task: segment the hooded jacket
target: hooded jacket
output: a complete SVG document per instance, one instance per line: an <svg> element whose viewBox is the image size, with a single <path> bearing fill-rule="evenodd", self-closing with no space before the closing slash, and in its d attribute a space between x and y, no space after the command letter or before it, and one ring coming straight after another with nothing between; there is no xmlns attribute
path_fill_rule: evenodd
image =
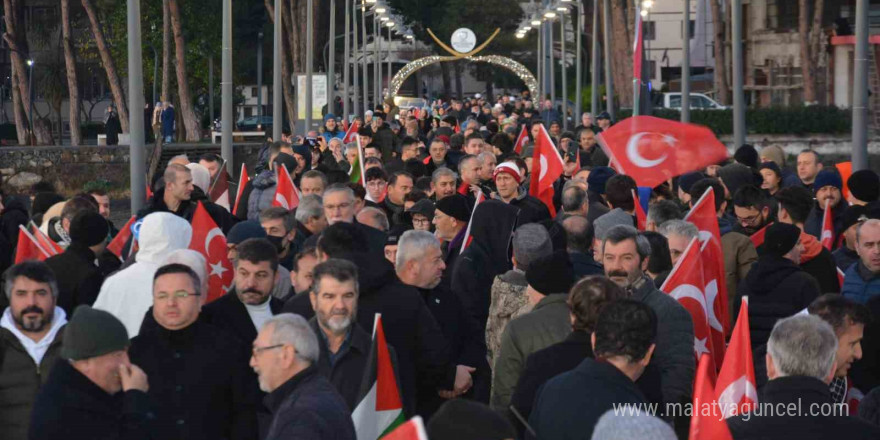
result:
<svg viewBox="0 0 880 440"><path fill-rule="evenodd" d="M470 245L457 259L455 266L452 270L452 291L458 294L465 309L481 325L481 330L485 331L489 308L491 287L495 276L502 274L511 269L510 249L513 232L518 223L519 209L513 206L498 200L487 200L477 206L471 221L471 236L473 240Z"/></svg>
<svg viewBox="0 0 880 440"><path fill-rule="evenodd" d="M739 285L738 296L748 296L749 322L753 349L766 344L773 327L777 320L791 316L805 309L820 293L819 287L815 279L788 259L773 255L763 255L752 268L743 282ZM761 357L760 364L765 361ZM755 357L756 363L759 357Z"/></svg>
<svg viewBox="0 0 880 440"><path fill-rule="evenodd" d="M277 182L275 172L271 170L264 170L248 183L245 190L248 194L246 209L246 219L259 221L259 213L264 209L272 206ZM247 187L250 187L250 192Z"/></svg>
<svg viewBox="0 0 880 440"><path fill-rule="evenodd" d="M167 256L175 250L188 248L192 235L192 228L186 220L173 214L165 212L157 212L145 217L139 233L138 240L141 246L136 256L135 264L107 278L102 286L93 307L110 312L124 323L130 339L138 334L144 315L152 305L152 294L153 276Z"/></svg>
<svg viewBox="0 0 880 440"><path fill-rule="evenodd" d="M369 334L373 333L375 313L382 313L383 326L387 341L396 350L405 413L410 416L415 414L416 402L416 388L430 388L435 394L438 389L449 390L453 388L456 367L452 360L450 346L443 334L440 327L417 290L399 281L390 262L372 252L368 254L354 253L331 256L351 261L358 266L358 283L359 291L357 309L358 324ZM309 320L315 315L308 295L298 295L289 300L284 307L283 312L298 314Z"/></svg>
<svg viewBox="0 0 880 440"><path fill-rule="evenodd" d="M813 276L819 284L820 293L840 293L840 284L834 259L830 251L824 248L818 240L812 235L805 232L801 232L800 241L804 246L805 251L801 253L800 266L805 272Z"/></svg>

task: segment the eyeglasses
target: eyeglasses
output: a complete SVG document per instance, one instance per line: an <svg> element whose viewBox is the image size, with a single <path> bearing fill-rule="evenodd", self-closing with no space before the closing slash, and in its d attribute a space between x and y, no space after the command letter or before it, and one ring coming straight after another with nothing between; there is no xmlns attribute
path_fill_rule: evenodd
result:
<svg viewBox="0 0 880 440"><path fill-rule="evenodd" d="M741 223L746 224L753 224L759 219L760 215L760 213L747 217L743 217L737 216L737 220Z"/></svg>
<svg viewBox="0 0 880 440"><path fill-rule="evenodd" d="M426 225L431 223L431 220L424 218L422 219L414 218L412 221L415 226L417 224Z"/></svg>
<svg viewBox="0 0 880 440"><path fill-rule="evenodd" d="M185 299L191 296L201 296L201 294L193 292L189 292L184 290L179 290L171 293L165 292L159 292L154 295L155 299L160 300L166 300L173 296L176 299Z"/></svg>
<svg viewBox="0 0 880 440"><path fill-rule="evenodd" d="M273 345L264 347L252 347L252 357L256 357L261 353L265 351L277 348L282 347L285 345L283 344L275 344L277 345Z"/></svg>

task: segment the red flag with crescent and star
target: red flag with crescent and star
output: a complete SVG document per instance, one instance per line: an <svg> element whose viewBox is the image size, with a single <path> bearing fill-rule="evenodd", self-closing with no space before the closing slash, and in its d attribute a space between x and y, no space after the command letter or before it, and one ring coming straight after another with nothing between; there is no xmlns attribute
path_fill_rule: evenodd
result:
<svg viewBox="0 0 880 440"><path fill-rule="evenodd" d="M693 238L664 283L660 290L666 292L683 306L691 316L694 329L694 350L695 358L699 359L702 354L707 353L711 355L714 363L714 347L708 320L709 312L704 290L703 270L699 248L700 244L698 238Z"/></svg>
<svg viewBox="0 0 880 440"><path fill-rule="evenodd" d="M272 206L283 207L289 210L295 209L298 205L300 200L299 191L286 168L284 165L276 167L276 190Z"/></svg>
<svg viewBox="0 0 880 440"><path fill-rule="evenodd" d="M560 154L543 125L539 125L540 130L535 141L531 177L529 190L529 194L541 200L548 208L553 218L556 214L555 207L553 202L554 190L553 183L564 173L564 162Z"/></svg>
<svg viewBox="0 0 880 440"><path fill-rule="evenodd" d="M529 141L529 137L528 130L525 123L515 143L514 151L517 155L521 155L523 150L525 146Z"/></svg>
<svg viewBox="0 0 880 440"><path fill-rule="evenodd" d="M202 254L206 258L208 278L208 288L206 304L223 296L232 286L234 278L233 266L227 257L227 242L224 234L211 217L200 201L192 218L192 237L189 248Z"/></svg>
<svg viewBox="0 0 880 440"><path fill-rule="evenodd" d="M247 172L246 166L243 162L241 169L240 176L238 182L234 204L232 212L233 215L237 215L239 205L246 183L250 181L250 178Z"/></svg>
<svg viewBox="0 0 880 440"><path fill-rule="evenodd" d="M647 222L646 214L643 208L637 195L636 190L631 190L632 192L634 204L635 215L637 219L637 227L639 231L645 231Z"/></svg>
<svg viewBox="0 0 880 440"><path fill-rule="evenodd" d="M758 402L750 334L747 297L743 297L739 314L731 336L730 343L727 350L730 355L725 357L724 363L721 367L715 387L715 392L718 402L721 406L725 417L746 413L753 409Z"/></svg>
<svg viewBox="0 0 880 440"><path fill-rule="evenodd" d="M343 143L350 143L355 141L354 138L357 134L360 128L360 124L356 119L350 126L345 133L343 139L342 138Z"/></svg>
<svg viewBox="0 0 880 440"><path fill-rule="evenodd" d="M597 136L598 142L619 173L632 176L640 187L655 187L671 178L715 164L727 158L729 153L726 148L707 127L648 116L636 116L624 120L614 125Z"/></svg>
<svg viewBox="0 0 880 440"><path fill-rule="evenodd" d="M713 189L710 187L694 205L690 212L686 215L685 220L695 225L699 231L699 238L701 242L701 253L703 265L703 274L705 286L704 292L706 297L709 315L707 316L715 345L720 348L715 352L715 365L721 365L723 360L725 335L730 332L730 323L728 307L728 296L724 266L724 260Z"/></svg>
<svg viewBox="0 0 880 440"><path fill-rule="evenodd" d="M714 391L715 371L712 367L710 355L704 355L699 359L695 378L692 411L688 440L732 440L732 436L728 426L722 416L722 408L716 399Z"/></svg>
<svg viewBox="0 0 880 440"><path fill-rule="evenodd" d="M832 216L832 211L830 207L830 200L826 200L826 201L823 213L823 220L821 230L821 238L820 242L822 246L830 251L832 250L833 244L834 228Z"/></svg>

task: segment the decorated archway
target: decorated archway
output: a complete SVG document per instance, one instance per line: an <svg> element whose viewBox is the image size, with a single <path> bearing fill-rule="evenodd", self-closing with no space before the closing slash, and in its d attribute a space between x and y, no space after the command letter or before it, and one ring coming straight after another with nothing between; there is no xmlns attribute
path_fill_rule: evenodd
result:
<svg viewBox="0 0 880 440"><path fill-rule="evenodd" d="M387 98L395 96L407 78L420 69L433 64L464 59L473 62L480 62L492 64L509 70L522 80L533 96L538 96L538 83L533 74L522 64L508 57L497 55L475 55L488 45L501 30L497 29L483 44L473 50L473 41L468 48L467 42L462 46L456 45L455 36L460 32L468 32L471 39L473 39L473 33L465 29L460 29L453 34L453 44L457 49L451 48L438 39L431 30L426 30L439 46L451 54L450 56L433 55L417 59L409 63L396 73L389 84Z"/></svg>

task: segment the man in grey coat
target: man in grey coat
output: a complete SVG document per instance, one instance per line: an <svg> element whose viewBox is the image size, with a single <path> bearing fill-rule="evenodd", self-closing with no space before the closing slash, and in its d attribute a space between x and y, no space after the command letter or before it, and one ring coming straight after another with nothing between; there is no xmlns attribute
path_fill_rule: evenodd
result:
<svg viewBox="0 0 880 440"><path fill-rule="evenodd" d="M574 283L573 271L566 251L560 250L532 262L526 272L528 303L534 306L532 311L513 320L506 327L502 335L500 351L495 366L490 404L494 410L506 410L529 355L537 351L562 341L571 333L571 324L567 302L568 292Z"/></svg>
<svg viewBox="0 0 880 440"><path fill-rule="evenodd" d="M606 276L628 291L631 298L644 303L653 309L658 319L656 347L652 361L660 370L662 392L664 403L683 403L690 402L695 371L694 338L693 323L691 317L684 307L669 295L657 289L651 279L646 276L647 258L650 254L650 244L633 226L619 225L607 231L603 240L603 263Z"/></svg>

